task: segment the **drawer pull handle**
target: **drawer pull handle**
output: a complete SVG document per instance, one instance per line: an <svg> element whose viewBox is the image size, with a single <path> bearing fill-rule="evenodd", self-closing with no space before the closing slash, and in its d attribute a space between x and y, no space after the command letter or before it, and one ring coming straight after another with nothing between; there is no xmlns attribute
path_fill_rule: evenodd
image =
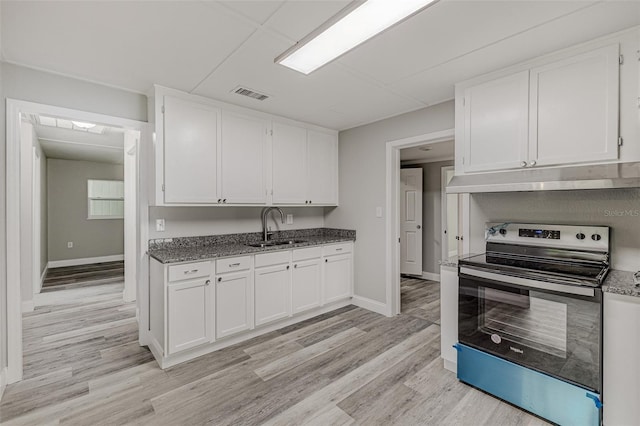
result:
<svg viewBox="0 0 640 426"><path fill-rule="evenodd" d="M229 267L235 267L240 266L240 265L239 261L238 263L229 264Z"/></svg>
<svg viewBox="0 0 640 426"><path fill-rule="evenodd" d="M342 248L336 248L335 251L341 251L344 249Z"/></svg>
<svg viewBox="0 0 640 426"><path fill-rule="evenodd" d="M222 277L220 277L216 280L219 282L223 281L222 280Z"/></svg>
<svg viewBox="0 0 640 426"><path fill-rule="evenodd" d="M198 272L199 270L197 269L193 269L195 270L184 271L184 274L193 274Z"/></svg>

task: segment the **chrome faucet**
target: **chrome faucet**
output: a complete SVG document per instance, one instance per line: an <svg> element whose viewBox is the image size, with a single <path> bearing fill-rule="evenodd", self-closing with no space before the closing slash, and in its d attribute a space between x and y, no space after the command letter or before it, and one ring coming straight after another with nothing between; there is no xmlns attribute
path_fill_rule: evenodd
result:
<svg viewBox="0 0 640 426"><path fill-rule="evenodd" d="M263 241L267 242L271 234L267 231L267 216L271 211L275 210L279 212L281 217L282 224L285 224L285 219L283 211L279 207L275 207L271 206L272 207L266 207L262 209L261 216L262 223Z"/></svg>

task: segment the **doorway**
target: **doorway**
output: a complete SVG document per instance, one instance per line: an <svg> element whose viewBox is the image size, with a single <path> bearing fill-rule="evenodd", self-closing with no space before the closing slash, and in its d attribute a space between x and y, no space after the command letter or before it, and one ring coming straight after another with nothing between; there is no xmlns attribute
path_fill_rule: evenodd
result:
<svg viewBox="0 0 640 426"><path fill-rule="evenodd" d="M126 269L130 271L129 279L125 280L120 297L124 300L143 299L137 296L138 282L144 276L140 266L146 249L141 242L146 241L148 209L145 194L140 193L143 162L139 158L140 149L145 145L140 142L152 139L148 124L126 119L59 107L7 99L7 307L7 334L8 338L7 357L7 383L13 383L23 378L22 303L23 295L38 294L46 271L45 261L48 255L43 248L42 212L49 204L42 202L44 188L38 184L44 180L42 164L47 162L42 148L33 150L34 144L26 140L27 132L31 132L32 138L38 138L33 128L29 129L24 123L44 117L55 132L73 130L89 132L90 129L107 128L120 129L123 137L123 146L119 149L123 164L127 160L124 150L124 142L129 141L130 163L128 176L129 198L121 197L119 204L129 204L131 208L125 213L123 208L122 220L133 230L133 239L124 244ZM89 189L91 183L85 182L86 190L80 194L84 199L86 212L92 212L92 198ZM81 151L86 151L88 147L77 141L66 141ZM109 214L119 211L118 203L113 201L110 206ZM50 137L50 142L60 148L62 138ZM66 241L66 247L73 249L74 241ZM28 174L24 171L25 158L28 158ZM136 303L135 313L139 312L140 302ZM147 326L142 319L140 327ZM99 209L94 209L93 213L100 213ZM26 234L30 238L21 238Z"/></svg>

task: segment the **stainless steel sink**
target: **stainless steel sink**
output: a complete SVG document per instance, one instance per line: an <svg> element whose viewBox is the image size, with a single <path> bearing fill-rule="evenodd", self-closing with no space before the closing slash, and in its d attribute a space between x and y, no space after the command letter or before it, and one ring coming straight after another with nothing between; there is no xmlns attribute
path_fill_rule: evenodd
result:
<svg viewBox="0 0 640 426"><path fill-rule="evenodd" d="M276 246L297 244L305 242L305 240L280 240L278 241L263 241L258 243L248 244L247 245L247 246L260 248Z"/></svg>

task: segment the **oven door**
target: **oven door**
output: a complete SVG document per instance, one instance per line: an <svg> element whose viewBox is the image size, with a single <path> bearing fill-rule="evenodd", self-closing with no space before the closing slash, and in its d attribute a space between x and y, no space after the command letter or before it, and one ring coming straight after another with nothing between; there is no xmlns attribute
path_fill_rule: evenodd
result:
<svg viewBox="0 0 640 426"><path fill-rule="evenodd" d="M580 287L532 280L461 266L459 276L459 342L519 364L584 387L595 392L601 392L601 379L602 293L600 288Z"/></svg>

